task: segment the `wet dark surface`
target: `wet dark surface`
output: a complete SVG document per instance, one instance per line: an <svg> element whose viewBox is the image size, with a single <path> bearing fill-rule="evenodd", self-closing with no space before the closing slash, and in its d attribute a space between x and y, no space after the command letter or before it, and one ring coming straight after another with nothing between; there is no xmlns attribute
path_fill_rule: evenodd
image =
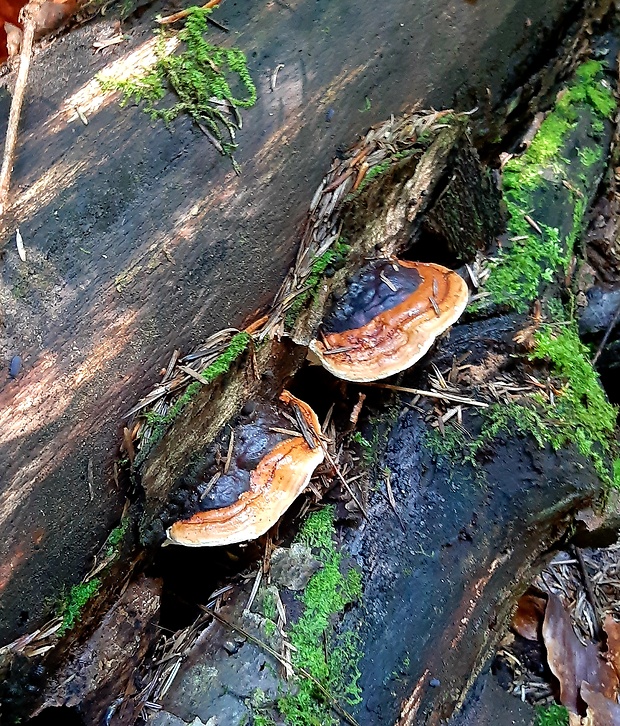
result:
<svg viewBox="0 0 620 726"><path fill-rule="evenodd" d="M593 337L604 333L609 326L613 324L613 320L620 306L620 289L608 289L601 286L593 286L587 293L587 307L584 308L579 317L579 327L580 335Z"/></svg>
<svg viewBox="0 0 620 726"><path fill-rule="evenodd" d="M362 703L349 708L361 726L392 724L470 726L504 724L531 725L532 709L501 690L491 676L480 678L464 704L464 691L479 672L487 668L516 596L529 585L533 563L540 563L562 535L574 510L600 494L598 477L578 454L564 450L560 455L512 432L500 435L479 452L475 467L456 451L452 457L434 456L429 445L430 424L420 412L411 408L409 395L388 401L374 389L349 386L335 399L337 408L346 399L348 411L361 389L367 396L364 415L374 417L376 404L388 419L373 421L380 434L393 424L384 458L378 462L369 487L369 522L360 518L357 528L337 526L337 538L344 560L360 569L364 586L361 605L348 610L337 633L330 633L328 641L345 632L359 635ZM272 708L287 685L273 676L276 664L263 649L236 640L236 634L214 623L186 660L162 704L165 710L187 721L215 716L229 724L241 724L248 717L249 697L259 687ZM221 552L162 550L159 569L166 560L162 627L188 626L200 612L194 603L207 601L219 578L263 555L258 542L246 547L226 548ZM442 371L467 354L466 385L477 398L481 384L522 366L514 352L513 333L525 323L525 317L507 316L455 327L433 360ZM235 608L245 629L270 644L259 602L244 610L254 580L253 569L247 580L224 597L226 618ZM289 628L300 612L298 587L289 593L290 577L304 571L299 564L288 565L291 569L284 578L280 567L272 567L271 576L285 605ZM470 407L464 412L463 425L473 437L480 431L480 419ZM298 383L308 390L313 380L320 384L320 376L306 368ZM403 385L425 385L419 369L402 378ZM385 475L388 468L396 507L394 512L386 494ZM290 511L279 532L295 531L295 513ZM455 707L463 705L462 713L451 722ZM417 402L428 411L432 406Z"/></svg>
<svg viewBox="0 0 620 726"><path fill-rule="evenodd" d="M581 6L576 0L498 0L470 5L459 0L389 1L378 10L375 3L296 1L292 4L227 2L217 17L231 28L230 40L247 52L250 70L260 90L257 107L244 113L238 158L244 172L239 178L190 123L180 120L170 129L152 122L136 107L120 109L114 99L98 104L95 74L150 39L155 7L127 25L128 41L97 52L92 43L118 32L108 17L47 44L34 56L12 185L13 208L2 237L0 355L7 365L17 350L24 361L21 375L0 388L0 643L33 629L64 587L80 580L110 528L118 522L125 495L112 485L112 463L119 448L122 414L158 380L158 371L178 346L184 353L216 329L241 322L272 297L295 253L296 231L314 191L338 148L349 144L370 125L417 103L442 108L456 101L464 108L498 102L527 73L551 57L565 24L557 21L567 9ZM21 263L14 246L14 229L19 225L28 257ZM269 91L270 72L282 61L276 92ZM9 101L4 93L0 104L5 119ZM85 127L75 110L76 105L90 122ZM93 499L86 477L93 469Z"/></svg>
<svg viewBox="0 0 620 726"><path fill-rule="evenodd" d="M192 511L213 509L227 506L235 502L243 492L250 489L250 475L262 458L280 442L290 437L285 434L270 430L274 427L289 430L293 426L275 406L262 402L257 405L251 402L253 411L240 417L233 425L225 428L215 445L205 452L195 466L193 471L184 477L178 495L192 499L194 504ZM216 472L222 472L227 456L231 432L234 431L233 448L230 466L227 473L222 473L209 491L207 487ZM187 516L189 512L187 508L182 514ZM217 461L214 451L218 452Z"/></svg>
<svg viewBox="0 0 620 726"><path fill-rule="evenodd" d="M500 686L497 680L489 670L481 674L472 688L472 694L465 705L464 712L449 721L449 726L534 726L537 717L535 709L515 696L508 693Z"/></svg>
<svg viewBox="0 0 620 726"><path fill-rule="evenodd" d="M558 455L549 449L540 449L531 439L500 435L490 450L480 452L477 471L457 456L432 458L427 445L428 426L417 411L403 409L391 434L383 465L389 468L398 517L393 513L385 497L374 497L369 524L345 536L346 550L355 556L364 573L364 614L354 611L345 618L344 628L360 629L364 643L360 684L366 697L355 713L360 723L393 724L402 712L402 724L438 724L449 717L460 699L457 684L466 682L489 655L483 646L501 635L494 627L509 612L512 597L527 585L519 577L557 535L564 514L595 496L599 486L595 472L577 456ZM508 353L516 321L506 318L487 322L486 331L476 328L480 345L466 361L477 367L483 360L492 375L513 365ZM470 349L471 328L462 325L454 330L442 356L435 362L441 368ZM479 430L479 418L469 409L464 419L464 426L474 437ZM438 687L430 686L433 679L441 681Z"/></svg>
<svg viewBox="0 0 620 726"><path fill-rule="evenodd" d="M338 333L361 327L380 314L395 307L416 291L422 279L416 270L396 265L384 260L373 262L353 277L348 286L345 294L337 302L324 322L323 327L326 333ZM381 276L389 280L395 289L390 288Z"/></svg>

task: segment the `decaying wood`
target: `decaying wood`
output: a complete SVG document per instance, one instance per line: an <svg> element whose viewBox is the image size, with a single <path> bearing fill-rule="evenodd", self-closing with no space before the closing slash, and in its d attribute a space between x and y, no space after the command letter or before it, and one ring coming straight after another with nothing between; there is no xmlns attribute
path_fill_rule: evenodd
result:
<svg viewBox="0 0 620 726"><path fill-rule="evenodd" d="M411 371L396 391L416 398L400 400L401 410L390 434L381 464L389 471L389 494L372 496L365 523L358 529L342 532L342 552L355 557L362 570L363 604L348 610L340 627L361 637L360 681L362 700L351 715L360 723L439 726L460 710L500 636L516 597L548 555L549 550L568 530L577 509L591 505L601 494L601 481L593 466L570 447L558 452L539 446L533 438L505 433L492 442L493 452L476 464L466 459L447 461L433 455L426 444L432 405L419 402L426 389L406 384L417 375ZM444 398L455 396L462 405L458 425L471 438L480 434L480 421L471 402L487 405L501 389L519 396L550 389L523 371L511 383L497 377L498 360L511 360L515 353L514 331L526 323L522 316L495 316L485 321L457 326L435 357L431 378L448 389ZM246 644L225 660L212 657L222 633L214 624L207 629L161 702L164 711L187 721L193 714L203 719L225 707L218 694L232 671L239 672L247 661L256 665L256 650ZM574 225L571 196L557 196L552 188L541 193L531 219L539 229L552 221L566 239ZM195 694L190 711L186 704L197 670L210 665L217 673L212 682ZM376 220L359 215L355 239L365 240L377 233ZM272 706L288 685L280 678L260 685ZM572 148L583 147L589 120L582 119L567 142ZM592 195L604 170L602 161L589 170L585 181ZM244 587L228 591L222 601L234 611L236 601L246 601ZM244 698L235 699L234 720L240 723L251 714ZM408 205L395 198L392 224L406 221ZM477 374L460 376L459 394L451 394L459 376L455 361L465 361ZM427 158L423 155L409 172L408 187L413 186ZM548 281L542 294L553 297L563 282L558 278ZM253 614L253 625L260 630L265 618L258 608ZM236 620L224 619L243 632L246 628L240 615ZM295 594L280 586L280 596L291 603ZM380 196L381 180L371 190ZM610 129L606 129L603 143L609 143ZM327 293L339 283L326 283ZM166 435L177 436L171 428ZM451 418L441 415L444 424Z"/></svg>
<svg viewBox="0 0 620 726"><path fill-rule="evenodd" d="M247 398L259 393L265 396L273 395L278 391L281 381L292 374L301 364L304 350L292 348L286 339L279 341L264 335L265 343L254 352L249 351L233 365L232 375L210 387L206 387L189 403L187 408L168 430L163 438L156 440L137 457L137 478L144 485L147 496L146 516L143 521L142 532L145 541L156 542L159 536L157 516L171 489L178 481L186 468L188 452L202 451L221 428L239 409ZM350 212L350 223L359 225L357 229L350 227L351 233L365 245L368 253L377 241L388 239L394 250L409 242L411 235L415 236L417 227L422 217L436 199L431 192L430 199L425 192L428 188L433 189L444 176L446 162L454 148L454 143L446 141L449 131L460 137L457 124L448 126L440 137L445 145L431 145L433 155L425 154L421 165L413 164L405 170L408 160L390 170L384 191L389 190L391 184L400 173L404 182L391 200L397 208L398 227L394 229L385 229L386 220L380 217L373 230L369 224L370 213L365 221L362 212ZM344 172L320 187L312 202L311 208L330 218L348 191L357 190L358 196L351 202L370 197L377 185L359 190L370 167L382 158L376 149L364 157L363 153L351 168L351 173ZM333 227L324 233L319 230L313 239L314 253L301 261L306 275L316 255L333 243L339 234L347 230L347 220L343 219L342 227ZM395 484L395 479L391 477L390 516L394 516L394 502L400 518L404 495ZM299 294L299 279L295 280L279 303L287 302L280 308L280 319L292 296ZM167 386L176 380L172 375L179 357L177 353L167 368L161 386ZM304 332L310 330L319 317L311 318L300 323L295 339L302 341ZM175 329L190 319L175 310L169 313ZM328 295L321 290L317 296L319 313L324 308ZM574 496L571 505L576 501L587 500L591 492L578 491ZM410 513L410 526L415 527L420 513L414 509ZM165 403L162 399L171 392L170 387L149 402L159 399L157 405ZM174 679L169 672L166 677L167 693ZM257 327L258 338L263 330L269 318ZM343 283L345 272L341 277L335 276L334 285ZM165 361L168 361L173 345L166 348ZM106 491L96 481L93 491ZM124 402L123 412L127 410L132 402ZM152 409L156 413L164 413L166 408ZM186 374L182 386L193 376ZM273 327L272 332L280 332L281 328ZM413 175L414 185L407 186ZM408 674L407 683L411 682L412 674ZM196 313L192 312L191 321L195 320ZM282 73L278 89L284 79ZM401 540L405 548L409 542ZM501 572L503 561L497 566ZM249 312L249 303L243 312ZM364 228L369 234L364 238ZM422 541L421 550L426 551ZM371 710L368 703L363 706ZM370 196L364 197L365 190Z"/></svg>
<svg viewBox="0 0 620 726"><path fill-rule="evenodd" d="M431 0L414 3L390 0L381 14L374 4L350 0L326 5L304 0L298 3L222 4L217 13L248 58L250 72L259 86L257 106L249 112L239 143L243 174L239 179L199 133L179 119L171 131L149 120L137 106L119 108L113 95L104 96L95 77L101 71L113 75L131 72L148 47L156 15L169 12L158 3L130 21L122 43L101 45L119 34L115 18L107 14L41 47L30 68L32 101L24 115L13 179L12 217L5 215L2 297L2 356L7 361L17 354L24 360L20 377L0 390L2 441L0 457L4 493L0 523L0 556L11 576L3 579L0 640L9 643L44 622L63 589L79 582L124 506L126 483L116 467L122 417L156 384L174 349L186 353L225 324L239 328L259 315L272 299L294 257L310 198L339 148L347 148L365 128L410 106L448 108L459 89L470 88L475 98L460 97L458 109L479 108L475 123L488 112L510 100L513 120L541 88L537 80L512 99L507 99L557 44L590 1L550 0L543 6L528 0L507 0L498 13L483 4L446 0L450 23ZM29 253L23 266L14 251L14 227L19 227ZM374 78L369 109L361 113L370 67ZM266 86L277 63L283 62L273 94ZM84 479L92 456L93 501ZM345 42L355 17L355 43ZM8 74L3 81L10 88L16 76ZM8 117L8 95L0 99ZM322 58L316 72L307 66Z"/></svg>

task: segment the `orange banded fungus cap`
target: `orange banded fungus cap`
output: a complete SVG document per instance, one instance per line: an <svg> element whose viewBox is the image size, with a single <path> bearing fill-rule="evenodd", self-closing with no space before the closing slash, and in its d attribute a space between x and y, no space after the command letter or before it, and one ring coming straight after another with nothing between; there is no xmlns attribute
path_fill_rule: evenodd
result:
<svg viewBox="0 0 620 726"><path fill-rule="evenodd" d="M452 325L462 314L468 302L468 289L464 280L455 272L438 264L404 261L374 261L353 279L348 289L323 324L323 335L310 343L310 348L318 357L325 368L340 379L356 382L369 382L389 377L410 367L425 355L437 337Z"/></svg>
<svg viewBox="0 0 620 726"><path fill-rule="evenodd" d="M228 506L198 512L188 519L177 521L167 531L167 539L174 543L191 547L224 546L255 539L267 532L280 518L307 486L315 469L323 461L324 453L320 440L321 431L318 419L311 407L284 390L279 399L284 403L296 407L308 430L307 436L291 436L278 443L261 458L257 466L251 471L249 489L241 494L237 500ZM314 441L314 446L309 445L307 438Z"/></svg>

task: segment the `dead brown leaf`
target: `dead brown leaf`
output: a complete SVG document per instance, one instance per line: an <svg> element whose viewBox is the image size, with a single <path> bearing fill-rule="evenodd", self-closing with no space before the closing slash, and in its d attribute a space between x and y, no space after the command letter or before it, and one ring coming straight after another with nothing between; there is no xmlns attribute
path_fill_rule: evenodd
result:
<svg viewBox="0 0 620 726"><path fill-rule="evenodd" d="M595 645L591 643L584 647L575 634L568 614L557 596L549 594L543 626L543 637L547 652L549 667L560 683L560 701L570 711L574 713L585 712L580 696L580 686L583 681L595 683L603 695L609 698L614 698L618 683L618 678L611 666L604 661Z"/></svg>
<svg viewBox="0 0 620 726"><path fill-rule="evenodd" d="M620 679L620 623L614 620L613 616L608 614L603 625L607 638L607 660L614 669Z"/></svg>
<svg viewBox="0 0 620 726"><path fill-rule="evenodd" d="M588 706L587 714L586 718L582 721L583 726L620 726L620 706L614 701L595 690L588 682L583 681L580 688L581 696Z"/></svg>
<svg viewBox="0 0 620 726"><path fill-rule="evenodd" d="M514 631L528 640L537 641L540 635L545 612L546 601L542 598L529 594L525 594L519 599L516 610L513 616L511 626Z"/></svg>

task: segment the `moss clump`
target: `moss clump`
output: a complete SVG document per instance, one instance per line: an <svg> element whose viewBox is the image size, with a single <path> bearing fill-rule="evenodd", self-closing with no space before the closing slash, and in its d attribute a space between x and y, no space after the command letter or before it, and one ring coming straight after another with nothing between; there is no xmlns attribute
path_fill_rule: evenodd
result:
<svg viewBox="0 0 620 726"><path fill-rule="evenodd" d="M234 336L224 352L206 369L201 374L206 384L210 384L215 380L229 371L230 367L235 360L239 358L248 347L251 341L251 337L248 333L240 332Z"/></svg>
<svg viewBox="0 0 620 726"><path fill-rule="evenodd" d="M372 466L375 462L376 457L373 444L365 438L361 432L357 431L350 436L350 441L360 446L364 463L368 467Z"/></svg>
<svg viewBox="0 0 620 726"><path fill-rule="evenodd" d="M610 470L611 463L603 460L602 454L609 455L617 417L617 408L610 404L602 387L598 375L591 364L587 347L580 341L576 327L572 324L557 331L547 324L536 335L536 347L529 359L534 360L546 359L550 362L553 373L563 382L561 394L556 397L555 405L549 408L547 412L550 421L557 425L558 433L555 448L574 442L583 456L592 459L600 476L611 483Z"/></svg>
<svg viewBox="0 0 620 726"><path fill-rule="evenodd" d="M61 604L59 610L63 618L62 624L57 634L61 636L73 628L80 619L83 609L86 605L98 592L101 586L101 581L98 577L75 586L70 591Z"/></svg>
<svg viewBox="0 0 620 726"><path fill-rule="evenodd" d="M602 151L599 147L595 148L586 147L586 148L578 150L578 154L581 164L586 168L591 166L597 162L602 159Z"/></svg>
<svg viewBox="0 0 620 726"><path fill-rule="evenodd" d="M476 456L503 432L532 436L541 448L549 445L556 451L569 445L576 445L580 453L592 462L601 480L610 485L620 481L620 459L612 462L613 438L618 410L607 399L597 374L590 362L588 349L579 339L575 324L570 324L558 330L549 325L544 326L536 335L536 348L530 355L530 360L545 360L560 390L553 405L539 393L520 403L494 404L482 412L483 422L479 435L471 441L455 428L447 426L444 437L437 432L429 432L426 442L433 454L453 460L461 460L476 466Z"/></svg>
<svg viewBox="0 0 620 726"><path fill-rule="evenodd" d="M563 240L557 230L541 224L542 235L535 231L525 218L536 207L535 192L551 184L560 184L570 163L560 156L569 134L574 130L585 109L589 109L592 118L590 133L597 134L595 126L602 131L604 119L610 118L615 108L615 100L612 92L599 79L603 66L595 61L589 61L577 69L575 81L559 99L553 111L545 120L526 152L521 156L512 158L506 165L503 172L504 196L509 215L508 232L512 240L511 247L500 251L491 268L491 274L485 286L493 302L505 305L522 313L538 295L541 285L552 281L558 269L566 269L576 240L581 231L585 209L583 192L587 192L587 178L584 173L574 175L581 180L584 189L576 191L566 190L574 206L572 230ZM599 150L581 150L578 158L584 170L600 159L603 153ZM549 182L548 178L550 171L557 181Z"/></svg>
<svg viewBox="0 0 620 726"><path fill-rule="evenodd" d="M184 392L174 403L165 416L153 414L150 422L155 426L148 440L143 443L136 465L140 463L146 455L151 443L159 440L165 431L169 427L201 389L204 384L196 381L188 385ZM205 384L209 384L227 373L234 361L242 355L251 343L251 336L244 332L238 332L231 340L225 351L209 366L201 374Z"/></svg>
<svg viewBox="0 0 620 726"><path fill-rule="evenodd" d="M275 601L273 594L270 590L266 590L265 595L263 601L263 615L271 621L275 621L277 617L277 609Z"/></svg>
<svg viewBox="0 0 620 726"><path fill-rule="evenodd" d="M615 458L613 461L613 484L616 489L620 489L620 458Z"/></svg>
<svg viewBox="0 0 620 726"><path fill-rule="evenodd" d="M404 150L390 155L387 159L371 167L366 173L362 181L356 191L348 196L352 197L357 195L375 179L387 171L395 162L411 156L414 152L410 150Z"/></svg>
<svg viewBox="0 0 620 726"><path fill-rule="evenodd" d="M222 107L213 100L228 102L234 109L254 106L257 97L256 88L250 76L245 55L238 48L223 48L207 42L204 36L207 30L207 18L211 10L198 7L191 7L184 28L177 33L182 49L171 54L166 51L167 30L159 30L155 65L142 75L125 80L99 79L103 90L119 90L122 94L122 107L132 100L144 104L144 110L154 119L162 119L168 125L181 114L188 114L196 123L205 127L219 141L223 153L231 155L236 146L234 142L234 130L238 123L221 111ZM172 106L160 106L169 89L177 99ZM241 88L245 95L238 98L231 88L231 84ZM229 141L225 141L222 133L225 128L228 132Z"/></svg>
<svg viewBox="0 0 620 726"><path fill-rule="evenodd" d="M129 530L130 522L130 518L126 515L121 521L121 523L110 532L103 547L104 555L105 559L110 559L118 555L118 552L121 544Z"/></svg>
<svg viewBox="0 0 620 726"><path fill-rule="evenodd" d="M361 595L361 574L352 568L346 575L342 574L342 557L333 543L333 507L326 507L308 517L297 539L312 548L322 567L309 581L302 597L304 608L302 615L289 632L290 641L295 648L292 657L294 667L304 669L320 682L335 699L356 705L361 699L358 683L359 673L357 666L360 656L358 637L354 632L345 632L331 648L327 659L324 644L334 617L342 613L347 605L359 599ZM325 702L321 693L310 679L300 678L297 684L297 690L278 699L278 707L287 724L295 726L336 726L339 722L332 714L330 705Z"/></svg>
<svg viewBox="0 0 620 726"><path fill-rule="evenodd" d="M309 275L304 284L308 289L297 297L286 313L285 320L286 325L289 329L293 328L298 316L302 311L314 297L325 272L329 266L341 266L352 248L341 237L334 245L314 261Z"/></svg>
<svg viewBox="0 0 620 726"><path fill-rule="evenodd" d="M567 709L564 707L553 703L552 705L544 707L538 707L536 717L536 726L569 726L569 715Z"/></svg>

